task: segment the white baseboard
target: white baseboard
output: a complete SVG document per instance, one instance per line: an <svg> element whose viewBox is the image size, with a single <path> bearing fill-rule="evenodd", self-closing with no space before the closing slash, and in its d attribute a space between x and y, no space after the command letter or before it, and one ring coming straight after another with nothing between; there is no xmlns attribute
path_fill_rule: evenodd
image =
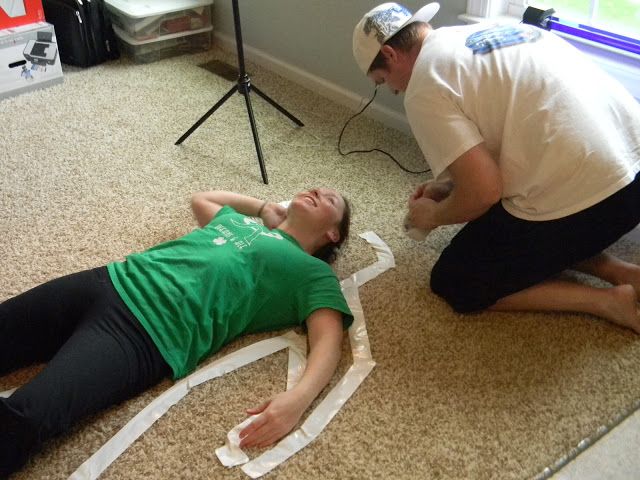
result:
<svg viewBox="0 0 640 480"><path fill-rule="evenodd" d="M363 97L338 85L278 59L254 47L243 43L243 50L246 59L266 68L331 100L355 111L363 106ZM380 122L385 125L406 133L410 133L410 128L406 116L374 102L363 114ZM230 52L236 52L235 37L220 33L215 31L214 38L223 49Z"/></svg>

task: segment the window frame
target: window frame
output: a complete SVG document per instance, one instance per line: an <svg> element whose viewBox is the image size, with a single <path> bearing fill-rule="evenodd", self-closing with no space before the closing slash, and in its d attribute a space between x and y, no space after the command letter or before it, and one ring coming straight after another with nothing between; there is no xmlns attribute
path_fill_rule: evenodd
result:
<svg viewBox="0 0 640 480"><path fill-rule="evenodd" d="M466 14L472 17L476 17L487 18L509 16L510 17L521 17L527 7L526 0L467 0L467 9Z"/></svg>

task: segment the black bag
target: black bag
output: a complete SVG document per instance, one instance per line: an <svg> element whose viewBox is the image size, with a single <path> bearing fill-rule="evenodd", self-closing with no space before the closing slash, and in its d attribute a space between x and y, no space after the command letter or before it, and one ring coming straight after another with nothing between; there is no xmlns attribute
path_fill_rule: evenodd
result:
<svg viewBox="0 0 640 480"><path fill-rule="evenodd" d="M46 20L54 25L61 61L66 64L84 67L95 65L111 59L119 58L119 53L115 35L110 21L105 13L104 0L42 0Z"/></svg>

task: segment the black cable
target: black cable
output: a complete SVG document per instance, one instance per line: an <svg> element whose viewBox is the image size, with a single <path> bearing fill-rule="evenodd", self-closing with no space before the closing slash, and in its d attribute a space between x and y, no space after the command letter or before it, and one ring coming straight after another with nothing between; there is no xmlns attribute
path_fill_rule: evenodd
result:
<svg viewBox="0 0 640 480"><path fill-rule="evenodd" d="M365 105L361 110L352 116L347 120L340 133L338 140L338 151L342 156L346 156L355 153L367 153L378 152L382 153L386 155L397 164L399 168L408 173L415 174L421 174L426 173L430 171L430 169L425 170L421 171L412 171L406 168L397 161L392 155L387 152L377 148L373 148L368 150L354 150L347 152L343 152L341 148L341 143L344 132L348 124L356 117L363 113L366 108L372 103L375 98L377 94L378 89L378 85L376 85L373 95L369 101Z"/></svg>

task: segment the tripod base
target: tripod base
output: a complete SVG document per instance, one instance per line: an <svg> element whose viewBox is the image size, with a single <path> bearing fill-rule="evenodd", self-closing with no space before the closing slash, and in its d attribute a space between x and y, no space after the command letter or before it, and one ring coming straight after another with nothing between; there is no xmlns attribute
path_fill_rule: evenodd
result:
<svg viewBox="0 0 640 480"><path fill-rule="evenodd" d="M268 178L258 134L250 97L250 91L252 87L256 93L271 105L299 126L305 126L302 122L281 106L254 85L253 87L247 74L238 79L237 85L233 86L229 91L186 132L176 141L175 145L179 145L195 131L198 127L233 95L236 91L244 96L255 145L257 155L262 177L263 183L268 184Z"/></svg>

